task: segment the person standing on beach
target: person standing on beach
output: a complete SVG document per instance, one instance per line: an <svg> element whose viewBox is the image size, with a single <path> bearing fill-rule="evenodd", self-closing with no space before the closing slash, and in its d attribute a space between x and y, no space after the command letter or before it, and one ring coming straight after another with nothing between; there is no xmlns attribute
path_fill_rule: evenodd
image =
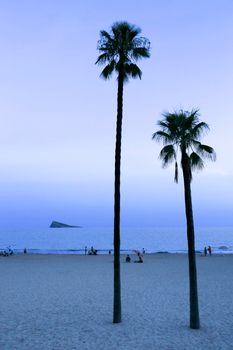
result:
<svg viewBox="0 0 233 350"><path fill-rule="evenodd" d="M207 249L205 245L204 250L204 256L207 256Z"/></svg>
<svg viewBox="0 0 233 350"><path fill-rule="evenodd" d="M208 246L208 250L210 257L212 254L212 250L211 246Z"/></svg>

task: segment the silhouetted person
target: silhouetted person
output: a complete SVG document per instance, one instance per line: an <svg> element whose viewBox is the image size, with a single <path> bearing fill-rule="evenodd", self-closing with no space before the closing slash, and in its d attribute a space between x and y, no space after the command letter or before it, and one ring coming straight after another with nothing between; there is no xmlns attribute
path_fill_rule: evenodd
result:
<svg viewBox="0 0 233 350"><path fill-rule="evenodd" d="M143 256L140 254L138 255L139 261L137 262L142 263L143 263Z"/></svg>
<svg viewBox="0 0 233 350"><path fill-rule="evenodd" d="M111 250L109 250L108 254L111 255Z"/></svg>
<svg viewBox="0 0 233 350"><path fill-rule="evenodd" d="M8 253L9 255L13 255L14 252L13 251L10 247L8 249Z"/></svg>
<svg viewBox="0 0 233 350"><path fill-rule="evenodd" d="M26 248L24 248L24 254L28 253L27 252Z"/></svg>
<svg viewBox="0 0 233 350"><path fill-rule="evenodd" d="M204 250L204 255L207 256L207 249L205 245Z"/></svg>
<svg viewBox="0 0 233 350"><path fill-rule="evenodd" d="M125 263L130 263L131 261L131 259L129 255L127 255L125 261L127 262Z"/></svg>
<svg viewBox="0 0 233 350"><path fill-rule="evenodd" d="M139 251L137 252L138 260L133 262L137 263L143 263L143 256Z"/></svg>
<svg viewBox="0 0 233 350"><path fill-rule="evenodd" d="M208 250L210 257L212 254L212 250L211 246L208 246Z"/></svg>
<svg viewBox="0 0 233 350"><path fill-rule="evenodd" d="M97 255L97 250L93 248L93 245L89 251L88 250L88 255Z"/></svg>
<svg viewBox="0 0 233 350"><path fill-rule="evenodd" d="M85 246L85 256L87 253L87 246Z"/></svg>

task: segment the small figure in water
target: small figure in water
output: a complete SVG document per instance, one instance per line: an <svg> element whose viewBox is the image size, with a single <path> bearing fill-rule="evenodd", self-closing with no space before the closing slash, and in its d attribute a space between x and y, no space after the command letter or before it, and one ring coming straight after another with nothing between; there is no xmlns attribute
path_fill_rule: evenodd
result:
<svg viewBox="0 0 233 350"><path fill-rule="evenodd" d="M26 248L24 248L24 254L28 253L27 252Z"/></svg>
<svg viewBox="0 0 233 350"><path fill-rule="evenodd" d="M204 256L207 256L207 249L205 245L204 250Z"/></svg>
<svg viewBox="0 0 233 350"><path fill-rule="evenodd" d="M108 254L111 255L111 250L109 250Z"/></svg>
<svg viewBox="0 0 233 350"><path fill-rule="evenodd" d="M85 246L85 256L87 253L87 246Z"/></svg>
<svg viewBox="0 0 233 350"><path fill-rule="evenodd" d="M210 257L212 254L212 250L211 246L208 246L208 250Z"/></svg>

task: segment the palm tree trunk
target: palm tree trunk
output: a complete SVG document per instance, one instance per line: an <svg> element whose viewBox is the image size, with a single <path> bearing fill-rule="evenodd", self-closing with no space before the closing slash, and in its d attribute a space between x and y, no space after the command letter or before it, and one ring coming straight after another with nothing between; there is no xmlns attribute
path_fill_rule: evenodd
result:
<svg viewBox="0 0 233 350"><path fill-rule="evenodd" d="M189 273L190 295L190 328L195 329L200 329L199 313L198 302L197 277L196 268L195 249L194 226L192 205L191 190L191 172L189 160L188 156L185 150L182 150L182 166L184 182L185 201L185 205L187 226L188 253L189 261Z"/></svg>
<svg viewBox="0 0 233 350"><path fill-rule="evenodd" d="M117 108L116 138L115 153L115 182L114 205L114 292L113 315L113 323L121 323L121 287L120 264L120 178L121 156L121 141L122 129L123 107L123 73L122 69L119 73L118 80Z"/></svg>

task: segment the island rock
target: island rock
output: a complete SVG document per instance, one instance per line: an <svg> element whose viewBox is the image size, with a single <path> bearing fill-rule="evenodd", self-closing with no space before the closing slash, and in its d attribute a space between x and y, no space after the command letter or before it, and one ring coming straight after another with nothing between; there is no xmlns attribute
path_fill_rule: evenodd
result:
<svg viewBox="0 0 233 350"><path fill-rule="evenodd" d="M82 226L76 226L70 225L55 221L52 221L51 225L50 223L50 228L79 228Z"/></svg>

